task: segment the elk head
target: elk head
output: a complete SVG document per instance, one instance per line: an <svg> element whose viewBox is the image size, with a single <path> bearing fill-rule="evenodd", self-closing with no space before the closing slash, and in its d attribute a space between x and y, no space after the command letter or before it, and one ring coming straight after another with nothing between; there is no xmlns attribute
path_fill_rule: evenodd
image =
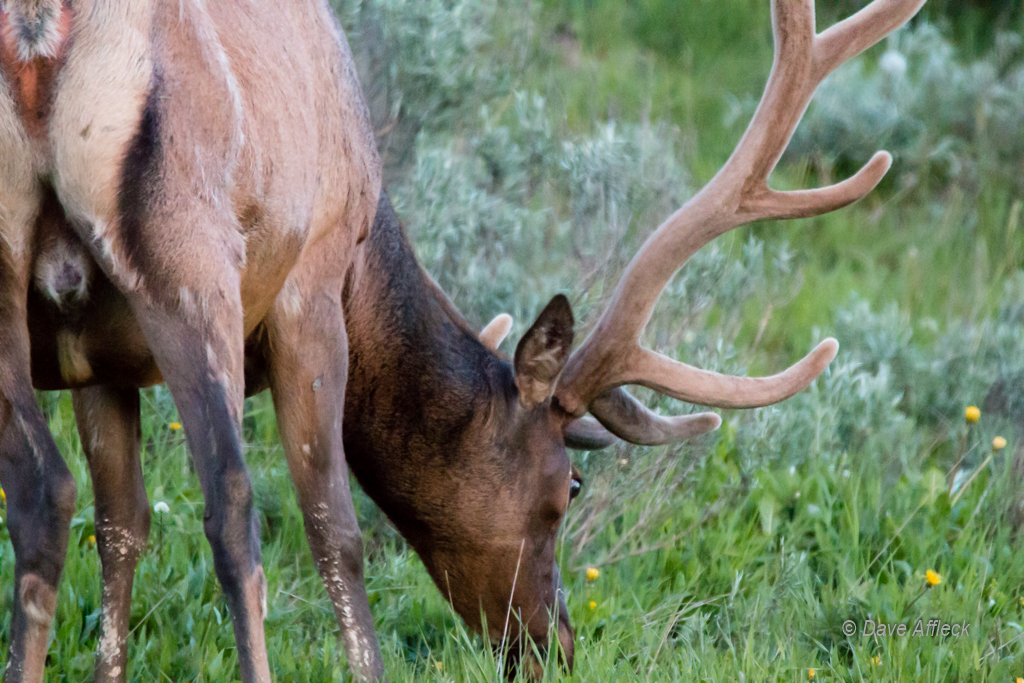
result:
<svg viewBox="0 0 1024 683"><path fill-rule="evenodd" d="M726 164L702 190L657 228L630 262L607 305L583 343L573 352L573 317L566 297L554 297L518 344L511 365L480 360L490 368L488 406L470 419L475 425L446 448L473 453L457 481L452 477L438 512L455 543L415 544L439 587L470 625L480 627L483 613L492 643L518 642L522 635L544 644L553 626L568 663L573 659L573 631L566 616L565 601L555 555L556 535L568 505L582 485L565 448L606 446L614 436L639 445L667 444L718 428L721 418L709 412L670 418L655 414L625 391L625 385L641 385L681 401L718 408L753 408L777 403L806 388L833 361L839 345L827 338L795 365L778 374L762 378L730 377L678 362L640 345L640 338L659 295L674 273L702 246L733 228L756 221L800 218L828 213L857 201L873 189L891 166L891 155L880 151L854 177L822 189L786 192L769 189L768 180L819 83L836 68L912 18L925 0L876 0L851 17L817 34L813 0L772 0L771 7L776 57L762 99L744 135ZM481 341L492 350L511 327L508 317L499 317L481 332Z"/></svg>

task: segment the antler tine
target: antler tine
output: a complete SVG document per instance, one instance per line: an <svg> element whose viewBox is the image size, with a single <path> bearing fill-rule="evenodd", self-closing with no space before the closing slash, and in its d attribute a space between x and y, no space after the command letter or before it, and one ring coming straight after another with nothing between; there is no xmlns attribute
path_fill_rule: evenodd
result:
<svg viewBox="0 0 1024 683"><path fill-rule="evenodd" d="M838 352L838 341L829 337L819 344L804 358L786 370L773 376L756 378L730 376L693 367L649 350L641 349L641 358L635 365L635 375L628 383L642 385L674 398L692 403L723 408L752 408L770 405L789 398L805 388L827 368Z"/></svg>
<svg viewBox="0 0 1024 683"><path fill-rule="evenodd" d="M844 61L856 55L911 18L926 0L879 0L818 36L815 31L814 0L771 0L775 52L772 70L761 100L743 136L732 155L711 181L653 232L628 265L608 304L591 333L568 361L556 394L563 408L581 416L599 395L624 384L643 384L668 395L699 404L726 407L748 407L766 405L787 398L807 386L834 358L838 344L829 338L793 367L771 378L729 378L685 365L639 347L639 338L665 285L690 256L712 239L743 224L758 220L806 217L833 211L860 199L875 187L891 166L891 155L879 151L854 177L825 188L788 192L771 190L766 184L821 80Z"/></svg>
<svg viewBox="0 0 1024 683"><path fill-rule="evenodd" d="M880 181L891 167L892 157L888 152L881 151L873 155L872 159L853 176L839 183L824 188L793 191L777 191L768 189L757 199L749 200L745 205L746 210L751 211L760 218L779 219L790 219L810 217L832 212L855 202L868 194Z"/></svg>
<svg viewBox="0 0 1024 683"><path fill-rule="evenodd" d="M654 446L677 442L718 429L721 424L721 418L713 413L701 413L681 416L665 417L651 411L623 388L619 387L611 390L596 398L590 405L590 411L605 428L620 439L639 445Z"/></svg>
<svg viewBox="0 0 1024 683"><path fill-rule="evenodd" d="M817 38L815 46L815 77L819 82L842 64L861 53L904 24L920 10L927 0L876 0L845 20L839 22L820 34Z"/></svg>

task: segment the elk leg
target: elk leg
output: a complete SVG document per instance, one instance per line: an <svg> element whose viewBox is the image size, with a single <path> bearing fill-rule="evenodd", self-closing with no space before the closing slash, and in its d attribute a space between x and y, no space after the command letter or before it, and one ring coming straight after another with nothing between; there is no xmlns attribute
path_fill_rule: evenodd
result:
<svg viewBox="0 0 1024 683"><path fill-rule="evenodd" d="M158 365L174 399L191 452L205 500L204 529L213 551L215 569L225 594L232 619L242 679L246 683L269 683L270 677L263 625L266 606L266 579L262 568L258 519L254 512L252 487L243 454L240 432L244 385L241 307L235 282L234 297L222 293L233 291L230 285L203 299L203 315L190 315L172 307L136 306L136 313Z"/></svg>
<svg viewBox="0 0 1024 683"><path fill-rule="evenodd" d="M0 477L7 499L7 522L15 554L15 586L9 657L4 676L5 683L41 683L44 675L50 628L55 612L59 579L63 569L67 549L70 520L74 513L77 494L76 484L50 438L41 443L25 435L28 430L12 404L0 396Z"/></svg>
<svg viewBox="0 0 1024 683"><path fill-rule="evenodd" d="M95 494L95 525L98 550L101 559L103 579L100 637L95 668L95 682L100 683L118 683L126 680L127 649L126 645L130 614L130 604L135 568L145 548L150 528L150 514L139 454L140 449L139 395L137 389L99 386L73 391L72 398L82 445L88 460Z"/></svg>
<svg viewBox="0 0 1024 683"><path fill-rule="evenodd" d="M25 308L27 280L24 270L0 238L0 480L7 495L7 521L15 556L15 584L8 660L4 674L4 683L41 683L44 674L50 629L56 606L58 585L66 557L70 522L74 513L77 495L76 483L58 451L33 391L30 370L29 338Z"/></svg>
<svg viewBox="0 0 1024 683"><path fill-rule="evenodd" d="M54 158L63 159L57 187L59 197L81 239L108 278L125 295L177 407L205 500L204 529L212 548L215 569L230 611L243 683L270 683L263 623L266 591L252 489L242 450L241 426L244 386L244 332L240 273L246 269L246 233L234 212L251 198L245 178L251 172L243 152L249 118L230 66L215 38L218 29L204 7L191 3L156 3L152 10L127 21L144 21L147 33L119 54L139 56L128 76L103 83L103 90L125 98L110 121L110 149L94 137L74 135L54 139ZM112 110L70 94L54 106L54 121L109 120ZM74 112L81 101L87 110Z"/></svg>
<svg viewBox="0 0 1024 683"><path fill-rule="evenodd" d="M270 380L275 409L292 479L296 487L310 549L334 608L351 669L359 680L378 680L384 676L384 668L365 589L363 571L363 543L352 502L342 441L342 419L348 362L347 340L339 296L319 292L297 308L294 302L276 309L269 320Z"/></svg>

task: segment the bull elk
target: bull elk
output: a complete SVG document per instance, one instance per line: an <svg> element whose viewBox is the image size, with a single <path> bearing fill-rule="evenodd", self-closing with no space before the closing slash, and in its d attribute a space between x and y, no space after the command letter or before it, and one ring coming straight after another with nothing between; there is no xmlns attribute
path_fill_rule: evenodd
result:
<svg viewBox="0 0 1024 683"><path fill-rule="evenodd" d="M769 405L799 392L824 370L838 350L830 338L782 374L759 379L727 377L679 363L641 347L638 341L663 286L690 255L718 235L750 221L811 216L840 208L868 194L890 166L890 155L880 152L854 177L826 189L779 193L766 183L820 80L913 16L924 0L879 0L819 35L815 30L813 0L772 0L775 60L763 98L735 152L710 183L655 231L636 254L591 333L573 353L573 317L566 297L556 296L521 339L511 362L493 352L511 322L500 317L478 338L417 262L381 183L381 166L347 43L325 1L7 0L0 17L0 479L8 495L8 524L17 559L7 683L41 681L77 490L32 391L71 388L75 413L95 488L97 537L103 572L102 615L95 681L125 681L130 589L150 525L141 469L138 388L166 381L177 406L205 499L204 525L232 618L243 681L270 681L263 626L266 591L250 482L239 439L243 397L270 387L313 558L332 601L351 667L360 679L378 679L384 672L363 582L362 543L348 488L348 468L419 554L435 583L465 621L495 642L544 642L551 628L570 667L575 649L554 552L558 525L580 484L565 447L600 447L614 435L637 444L664 444L718 427L716 414L658 417L623 389L635 383L690 403L731 408Z"/></svg>

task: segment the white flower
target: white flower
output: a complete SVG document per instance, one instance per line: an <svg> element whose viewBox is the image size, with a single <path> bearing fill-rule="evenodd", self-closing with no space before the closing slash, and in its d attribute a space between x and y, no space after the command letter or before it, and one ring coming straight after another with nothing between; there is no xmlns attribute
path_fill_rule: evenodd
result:
<svg viewBox="0 0 1024 683"><path fill-rule="evenodd" d="M166 502L160 501L153 505L154 512L159 513L169 513L169 507Z"/></svg>
<svg viewBox="0 0 1024 683"><path fill-rule="evenodd" d="M879 62L879 67L895 79L900 79L905 75L907 68L907 58L895 50L891 50L884 53Z"/></svg>

